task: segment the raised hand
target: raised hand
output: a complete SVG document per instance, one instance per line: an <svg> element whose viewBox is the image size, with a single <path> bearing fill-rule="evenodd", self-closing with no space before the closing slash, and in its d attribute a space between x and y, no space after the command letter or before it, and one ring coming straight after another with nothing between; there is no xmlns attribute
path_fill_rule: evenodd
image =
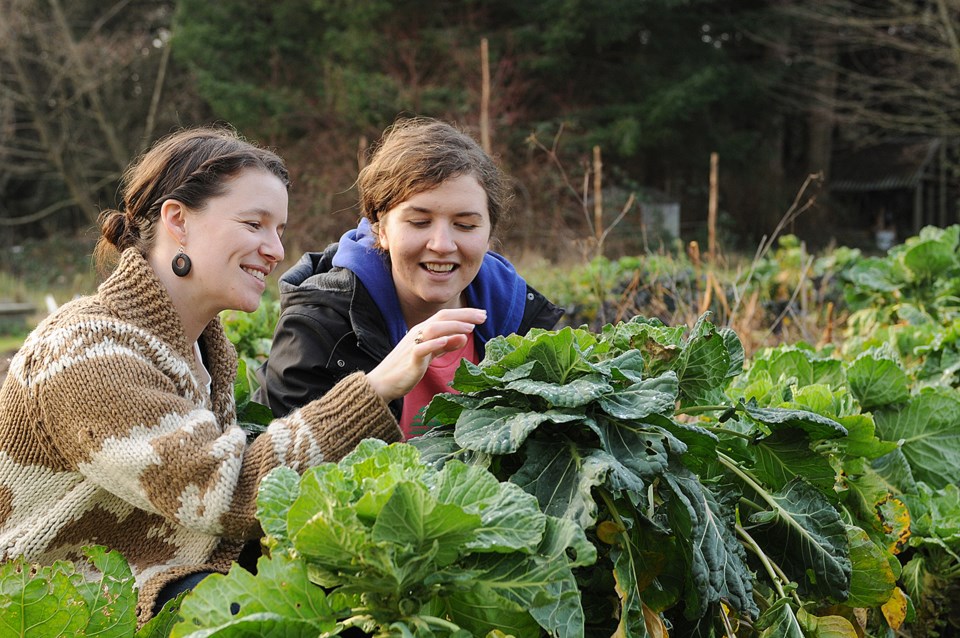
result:
<svg viewBox="0 0 960 638"><path fill-rule="evenodd" d="M407 334L383 360L379 365L367 374L367 379L376 392L387 402L405 396L421 379L434 357L462 348L466 344L467 335L477 326L486 320L486 310L473 308L442 309L423 322L412 327Z"/></svg>

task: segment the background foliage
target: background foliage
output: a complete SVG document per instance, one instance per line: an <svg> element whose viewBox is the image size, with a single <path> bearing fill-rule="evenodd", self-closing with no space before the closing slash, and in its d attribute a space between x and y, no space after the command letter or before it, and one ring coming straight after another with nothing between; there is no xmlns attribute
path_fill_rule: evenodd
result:
<svg viewBox="0 0 960 638"><path fill-rule="evenodd" d="M0 223L5 247L23 239L88 229L101 208L113 205L121 169L155 138L179 126L226 120L250 137L277 147L294 168L292 248L321 246L354 222L352 186L360 155L400 113L444 117L479 135L482 93L480 40L489 42L491 87L489 102L491 148L516 180L516 214L501 238L512 254L535 249L551 259L571 252L565 248L589 232L583 213L590 197L585 180L593 146L602 149L607 224L630 192L653 188L682 203L685 239L702 238L710 152L721 157L720 211L744 246L769 233L808 174L828 171L832 147L911 134L946 136L956 133L957 30L960 8L946 0L881 2L770 0L532 0L523 4L501 0L347 2L343 0L279 0L272 2L173 0L127 0L105 4L88 0L1 0L0 17ZM822 193L793 229L806 242L821 246L844 230L840 224L824 225L832 206ZM628 218L637 228L641 214L636 207Z"/></svg>

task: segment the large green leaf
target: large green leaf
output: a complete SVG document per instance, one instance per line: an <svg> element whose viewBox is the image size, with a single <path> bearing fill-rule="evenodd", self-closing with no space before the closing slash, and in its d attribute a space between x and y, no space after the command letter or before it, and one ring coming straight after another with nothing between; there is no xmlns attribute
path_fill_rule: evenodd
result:
<svg viewBox="0 0 960 638"><path fill-rule="evenodd" d="M42 568L35 574L26 561L19 557L0 565L0 638L31 638L38 635L47 636L82 635L87 626L90 615L84 596L76 586L73 566L64 562Z"/></svg>
<svg viewBox="0 0 960 638"><path fill-rule="evenodd" d="M528 379L522 379L505 384L506 389L528 395L537 396L545 400L552 406L563 408L574 408L584 406L613 391L612 386L597 374L591 374L562 384Z"/></svg>
<svg viewBox="0 0 960 638"><path fill-rule="evenodd" d="M731 371L731 356L723 336L701 318L695 327L678 360L675 370L678 376L680 392L684 405L695 404L699 399L710 395L724 384Z"/></svg>
<svg viewBox="0 0 960 638"><path fill-rule="evenodd" d="M890 358L876 356L869 351L857 357L847 370L847 375L851 391L856 397L864 410L871 410L877 407L904 402L909 398L909 379L898 363Z"/></svg>
<svg viewBox="0 0 960 638"><path fill-rule="evenodd" d="M839 359L821 358L810 350L793 345L784 345L755 356L751 363L749 374L752 376L763 371L767 372L772 380L780 382L791 380L799 387L822 383L836 386L842 384L844 380L842 363Z"/></svg>
<svg viewBox="0 0 960 638"><path fill-rule="evenodd" d="M548 561L565 559L571 567L580 567L594 564L597 558L597 551L595 546L588 540L582 527L573 521L547 516L541 541L536 550L537 555Z"/></svg>
<svg viewBox="0 0 960 638"><path fill-rule="evenodd" d="M334 465L325 464L306 471L300 483L300 492L296 500L290 508L288 516L288 533L298 550L318 560L333 566L350 566L351 557L359 554L364 546L364 527L355 508L350 506L353 489L353 483L347 483L340 468Z"/></svg>
<svg viewBox="0 0 960 638"><path fill-rule="evenodd" d="M618 462L645 481L652 481L666 470L672 456L682 455L686 450L686 446L667 431L651 426L608 419L603 419L600 423L601 440L605 451L615 458Z"/></svg>
<svg viewBox="0 0 960 638"><path fill-rule="evenodd" d="M766 495L773 509L751 515L748 520L754 525L749 531L769 556L784 569L788 576L800 584L801 590L842 601L848 597L851 572L848 541L845 527L838 512L822 493L798 477L777 493Z"/></svg>
<svg viewBox="0 0 960 638"><path fill-rule="evenodd" d="M740 375L743 371L745 360L745 353L743 345L738 335L732 330L727 328L719 329L719 333L723 338L725 347L729 355L729 367L726 374L727 379Z"/></svg>
<svg viewBox="0 0 960 638"><path fill-rule="evenodd" d="M137 623L136 610L137 596L133 574L125 558L118 551L109 551L103 546L92 546L83 549L84 553L99 573L99 579L78 583L81 593L85 595L90 618L84 635L100 638L128 638L131 627L135 627Z"/></svg>
<svg viewBox="0 0 960 638"><path fill-rule="evenodd" d="M487 636L489 631L498 629L508 636L536 638L542 634L542 629L524 607L503 596L492 588L478 585L465 592L455 592L443 599L438 605L442 614L454 620L457 625L469 631L469 636Z"/></svg>
<svg viewBox="0 0 960 638"><path fill-rule="evenodd" d="M596 522L597 506L592 493L593 488L603 484L610 469L610 455L587 453L569 441L549 442L537 440L528 440L526 461L510 480L537 498L542 511L547 514L579 523L585 529L590 527Z"/></svg>
<svg viewBox="0 0 960 638"><path fill-rule="evenodd" d="M887 602L891 597L896 586L896 576L891 568L888 553L873 542L864 530L848 525L847 530L852 568L850 587L850 595L845 603L851 607L877 607Z"/></svg>
<svg viewBox="0 0 960 638"><path fill-rule="evenodd" d="M914 240L903 253L903 262L913 273L917 279L925 280L934 279L946 271L957 266L956 247L949 242L936 239Z"/></svg>
<svg viewBox="0 0 960 638"><path fill-rule="evenodd" d="M874 415L878 432L882 438L894 441L902 441L901 448L916 479L924 481L935 487L960 483L960 426L960 395L953 389L925 388L901 408L877 410Z"/></svg>
<svg viewBox="0 0 960 638"><path fill-rule="evenodd" d="M757 625L761 638L807 638L804 633L797 619L795 612L786 599L782 599L765 611Z"/></svg>
<svg viewBox="0 0 960 638"><path fill-rule="evenodd" d="M477 580L483 587L491 589L501 596L530 611L532 616L550 632L556 633L562 629L562 636L582 636L584 622L578 589L572 573L562 561L550 560L540 557L531 557L522 562L506 559L499 554L475 555L464 562L465 566L480 572Z"/></svg>
<svg viewBox="0 0 960 638"><path fill-rule="evenodd" d="M845 277L853 283L867 290L879 292L893 292L904 285L903 274L896 269L892 261L879 258L866 258L856 262L846 271Z"/></svg>
<svg viewBox="0 0 960 638"><path fill-rule="evenodd" d="M703 615L709 605L725 600L735 608L755 617L759 612L752 596L753 579L747 566L745 552L733 532L734 509L729 507L722 508L709 490L701 485L697 477L676 463L663 477L670 490L667 507L670 528L682 542L678 545L685 559L688 584L685 594L685 615L689 620Z"/></svg>
<svg viewBox="0 0 960 638"><path fill-rule="evenodd" d="M543 538L547 519L540 515L539 505L535 497L513 483L500 484L497 494L489 500L481 515L483 524L477 531L475 540L466 545L477 552L513 550L522 551L529 551L536 547Z"/></svg>
<svg viewBox="0 0 960 638"><path fill-rule="evenodd" d="M501 485L494 476L481 467L468 465L457 461L453 461L444 465L442 469L431 478L430 483L433 497L440 503L456 505L468 512L478 514L487 509L490 501L498 496Z"/></svg>
<svg viewBox="0 0 960 638"><path fill-rule="evenodd" d="M679 389L678 380L675 373L670 371L659 376L638 382L598 398L597 405L613 418L631 421L644 419L652 414L672 415L675 410Z"/></svg>
<svg viewBox="0 0 960 638"><path fill-rule="evenodd" d="M804 430L813 440L829 439L846 436L846 429L832 418L809 411L785 408L762 408L749 403L741 405L742 411L752 419L763 424L772 430L787 428Z"/></svg>
<svg viewBox="0 0 960 638"><path fill-rule="evenodd" d="M585 338L595 342L595 338L583 331L575 331L567 326L559 331L539 333L533 339L528 351L524 353L522 361L517 361L517 352L513 352L502 360L499 364L511 367L532 361L538 363L531 377L543 381L561 384L567 383L569 375L575 371L588 371L590 366L585 363L580 351L587 344L580 341Z"/></svg>
<svg viewBox="0 0 960 638"><path fill-rule="evenodd" d="M482 525L479 514L469 514L457 505L438 503L424 486L409 482L402 482L397 485L381 511L372 529L372 541L411 546L415 551L436 545L435 562L442 567L448 565L458 558L462 546L475 538L475 531Z"/></svg>
<svg viewBox="0 0 960 638"><path fill-rule="evenodd" d="M857 414L838 418L838 422L846 428L848 435L842 442L842 449L850 456L868 459L876 459L897 449L898 443L891 441L882 441L875 435L876 427L872 415L866 414Z"/></svg>
<svg viewBox="0 0 960 638"><path fill-rule="evenodd" d="M646 366L643 353L637 349L631 349L623 352L611 359L605 359L593 365L593 369L600 374L616 381L625 381L636 382L643 379Z"/></svg>
<svg viewBox="0 0 960 638"><path fill-rule="evenodd" d="M780 490L796 477L801 476L824 493L833 493L836 477L836 472L828 459L812 450L810 439L803 431L792 430L780 430L757 442L753 449L755 461L754 474L773 490Z"/></svg>
<svg viewBox="0 0 960 638"><path fill-rule="evenodd" d="M907 592L912 599L921 600L926 596L929 585L926 578L928 572L928 568L926 564L927 559L921 554L915 554L906 564L902 571L901 577Z"/></svg>
<svg viewBox="0 0 960 638"><path fill-rule="evenodd" d="M223 635L252 636L254 631L262 631L264 635L300 637L315 636L320 632L333 630L335 617L322 589L309 581L306 561L292 559L286 552L277 552L273 557L261 557L258 563L256 576L237 565L233 566L228 575L214 574L202 580L183 601L180 612L183 620L174 627L170 638L198 638L217 635L215 630L222 629Z"/></svg>
<svg viewBox="0 0 960 638"><path fill-rule="evenodd" d="M533 412L515 407L498 405L491 408L463 411L457 421L454 435L458 444L467 449L492 454L505 454L516 452L531 433L545 422L564 423L581 419L581 415L567 413L557 410L548 410L542 413Z"/></svg>
<svg viewBox="0 0 960 638"><path fill-rule="evenodd" d="M290 509L299 494L300 474L289 468L281 467L273 470L262 479L258 488L257 511L257 517L264 532L276 546L286 548L290 546L290 540L287 535L287 517Z"/></svg>

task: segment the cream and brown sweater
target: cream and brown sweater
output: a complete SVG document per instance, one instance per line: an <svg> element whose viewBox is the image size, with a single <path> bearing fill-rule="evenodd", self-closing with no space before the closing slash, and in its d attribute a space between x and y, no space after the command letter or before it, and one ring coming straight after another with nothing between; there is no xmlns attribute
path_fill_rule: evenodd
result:
<svg viewBox="0 0 960 638"><path fill-rule="evenodd" d="M274 422L251 444L237 423L233 389L238 357L217 319L206 328L199 342L212 380L209 393L170 299L144 258L134 249L125 251L116 270L93 295L66 304L33 331L13 360L0 393L0 561L22 554L34 562L47 563L57 559L79 560L81 547L97 543L120 551L130 563L140 590L138 610L141 623L150 617L156 593L168 581L199 570L226 571L244 541L262 533L255 516L255 497L260 478L280 464L301 471L322 461L337 461L366 436L394 442L401 437L395 419L362 374L353 375L316 401Z"/></svg>

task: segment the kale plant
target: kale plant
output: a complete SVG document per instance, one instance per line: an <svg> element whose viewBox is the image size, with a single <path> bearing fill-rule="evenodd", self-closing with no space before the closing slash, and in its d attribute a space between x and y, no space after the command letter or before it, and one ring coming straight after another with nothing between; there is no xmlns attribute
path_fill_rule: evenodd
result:
<svg viewBox="0 0 960 638"><path fill-rule="evenodd" d="M597 547L597 564L577 569L588 635L658 636L669 630L672 635L812 636L831 623L854 631L854 612L837 611L846 601L875 608L901 594L886 552L843 512L837 495L844 453L880 455L889 451L857 414L852 399L838 412L811 400L812 408L757 382L760 395L728 395L726 389L743 368L743 348L733 331L716 328L703 316L691 330L639 317L592 333L584 329L542 330L490 340L480 365L462 362L452 386L461 393L434 397L423 418L437 427L415 443L426 460L441 465L457 458L488 467L501 480L513 482L535 497L545 513L578 523ZM852 435L840 420L856 428Z"/></svg>
<svg viewBox="0 0 960 638"><path fill-rule="evenodd" d="M302 478L289 468L276 468L261 483L258 498L258 517L265 532L269 556L259 559L256 576L235 565L228 575L208 576L184 601L181 611L184 620L173 629L172 637L334 636L354 626L374 636L427 637L513 636L534 638L544 633L569 638L584 637L580 599L572 568L592 563L597 555L580 528L569 521L541 513L534 498L515 485L499 482L483 468L452 461L439 470L423 464L413 446L366 440L338 464L326 463L306 471Z"/></svg>

